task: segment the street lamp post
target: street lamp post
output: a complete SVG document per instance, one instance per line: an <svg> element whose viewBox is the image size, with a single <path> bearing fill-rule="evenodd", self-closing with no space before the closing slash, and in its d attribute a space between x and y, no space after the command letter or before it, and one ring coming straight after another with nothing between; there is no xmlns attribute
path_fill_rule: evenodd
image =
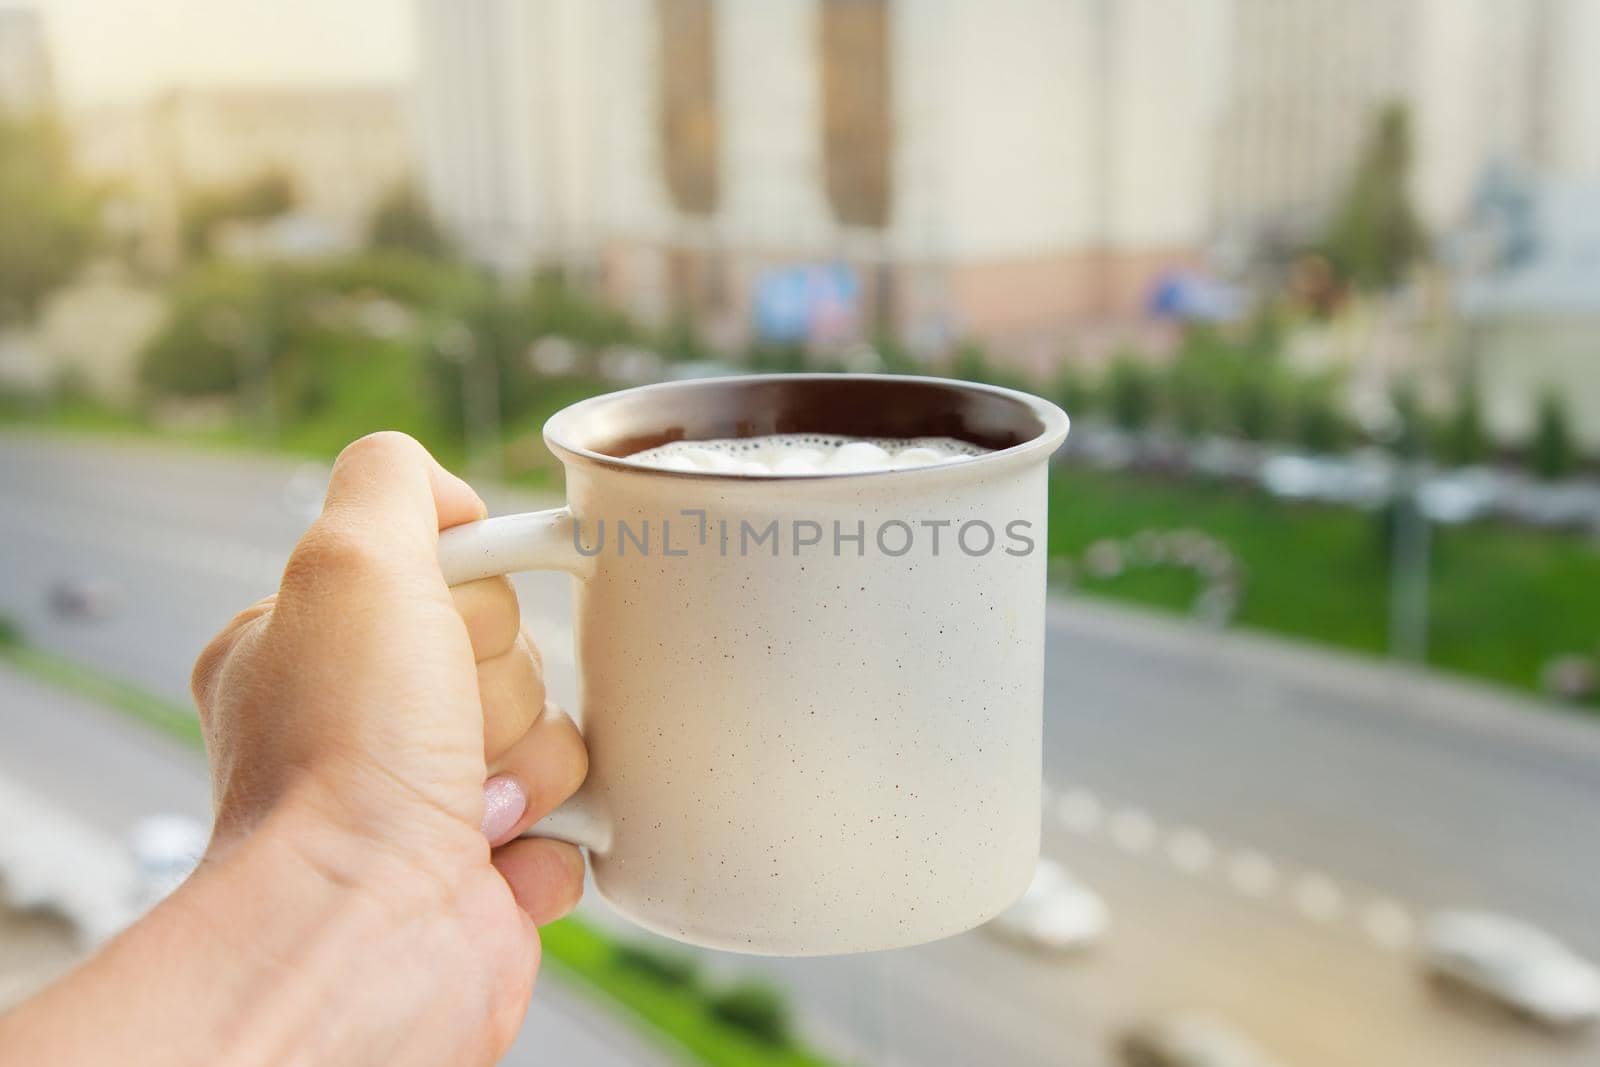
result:
<svg viewBox="0 0 1600 1067"><path fill-rule="evenodd" d="M1426 661L1429 623L1429 580L1431 537L1430 522L1420 507L1419 492L1422 480L1422 463L1408 456L1397 465L1395 490L1391 505L1391 534L1392 550L1389 629L1391 654L1400 659L1420 663Z"/></svg>

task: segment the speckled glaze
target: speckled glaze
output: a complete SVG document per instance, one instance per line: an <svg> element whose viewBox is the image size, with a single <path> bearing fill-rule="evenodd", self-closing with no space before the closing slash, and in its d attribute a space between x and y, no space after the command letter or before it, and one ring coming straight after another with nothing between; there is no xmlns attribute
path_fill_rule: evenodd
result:
<svg viewBox="0 0 1600 1067"><path fill-rule="evenodd" d="M965 463L867 474L778 479L643 470L581 448L584 404L552 418L545 434L567 467L568 509L478 523L443 536L440 556L452 582L524 567L554 567L573 572L583 730L590 750L590 775L575 801L534 829L588 846L596 887L618 910L646 928L683 941L725 950L800 956L884 949L933 940L978 925L1019 897L1033 874L1039 840L1047 459L1066 434L1066 415L1035 397L1006 393L1037 414L1039 433L1023 443ZM872 533L882 521L1029 522L1032 552L966 554L945 528L937 555L923 537L900 557L877 552ZM788 540L748 555L717 552L718 521L764 527L773 520L867 525L865 549L794 551ZM653 553L615 551L616 520L655 526ZM586 558L573 547L574 523L591 551L600 520L608 527L603 551ZM708 543L699 545L683 509L705 509ZM685 555L659 551L662 518Z"/></svg>

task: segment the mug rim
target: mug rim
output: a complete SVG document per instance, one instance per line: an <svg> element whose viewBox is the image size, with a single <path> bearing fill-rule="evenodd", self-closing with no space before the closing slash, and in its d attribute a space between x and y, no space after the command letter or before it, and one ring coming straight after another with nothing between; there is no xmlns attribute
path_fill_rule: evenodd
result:
<svg viewBox="0 0 1600 1067"><path fill-rule="evenodd" d="M1032 393L995 385L929 375L911 375L806 372L716 376L651 383L600 394L571 404L552 415L543 426L543 440L562 461L579 460L614 470L654 476L727 481L791 483L898 475L922 475L988 468L1042 451L1047 457L1063 442L1070 429L1070 416L1059 406ZM685 470L665 468L602 452L571 441L572 424L597 409L640 394L685 391L736 383L752 386L795 381L869 382L931 386L1002 398L1027 409L1040 423L1040 431L1025 440L950 464L872 470L794 474Z"/></svg>

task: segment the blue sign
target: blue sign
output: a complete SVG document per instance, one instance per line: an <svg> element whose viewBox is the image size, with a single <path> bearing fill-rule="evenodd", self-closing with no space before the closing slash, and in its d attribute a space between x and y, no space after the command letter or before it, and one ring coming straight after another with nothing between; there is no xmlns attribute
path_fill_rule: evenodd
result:
<svg viewBox="0 0 1600 1067"><path fill-rule="evenodd" d="M858 321L861 287L855 271L846 264L804 265L769 269L758 276L752 298L752 312L757 335L761 340L784 343L841 340L853 336Z"/></svg>

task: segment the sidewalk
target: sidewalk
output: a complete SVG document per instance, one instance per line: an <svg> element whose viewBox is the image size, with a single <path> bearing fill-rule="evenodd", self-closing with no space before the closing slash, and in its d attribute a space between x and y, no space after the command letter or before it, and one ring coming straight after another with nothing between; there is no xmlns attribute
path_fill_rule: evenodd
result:
<svg viewBox="0 0 1600 1067"><path fill-rule="evenodd" d="M0 848L0 878L14 877L7 865L38 872L44 881L60 860L90 862L107 870L121 867L124 835L137 820L149 814L183 814L202 819L209 817L209 782L202 756L147 727L26 676L0 662L0 829L11 848ZM591 1067L681 1067L683 1061L657 1050L580 991L563 986L551 973L542 975L520 1035L503 1062L508 1067L569 1064ZM0 1010L38 988L80 958L84 936L46 909L6 908L0 897ZM42 835L58 842L57 855L40 862L37 851L25 853L23 836L11 834L11 823L32 825L34 842ZM49 896L53 890L36 880L29 897Z"/></svg>

